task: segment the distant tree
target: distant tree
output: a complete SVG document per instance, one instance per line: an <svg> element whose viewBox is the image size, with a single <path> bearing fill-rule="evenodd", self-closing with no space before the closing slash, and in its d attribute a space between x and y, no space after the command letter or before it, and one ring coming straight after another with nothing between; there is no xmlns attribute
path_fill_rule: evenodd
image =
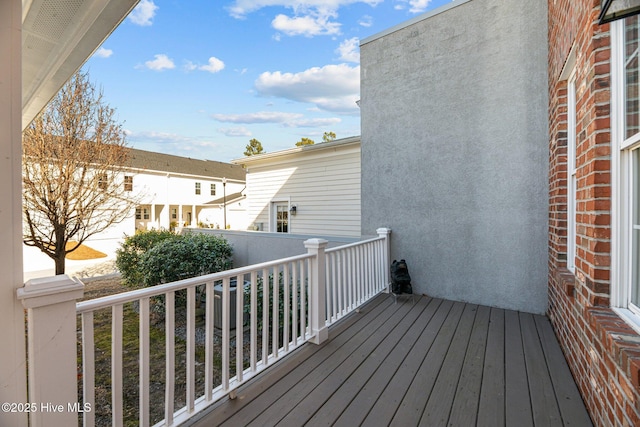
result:
<svg viewBox="0 0 640 427"><path fill-rule="evenodd" d="M250 156L258 154L264 153L264 150L262 146L261 142L254 138L250 140L248 146L247 144L246 149L244 153L245 156Z"/></svg>
<svg viewBox="0 0 640 427"><path fill-rule="evenodd" d="M78 72L67 82L53 99L25 130L23 134L23 202L24 224L23 240L26 245L36 247L55 261L55 274L63 274L65 270L65 256L76 249L88 238L127 218L136 204L124 184L123 169L129 155L122 126L114 120L114 110L103 103L102 95L89 80L88 73Z"/></svg>
<svg viewBox="0 0 640 427"><path fill-rule="evenodd" d="M324 132L323 137L323 142L328 142L332 141L336 139L336 134L333 132Z"/></svg>
<svg viewBox="0 0 640 427"><path fill-rule="evenodd" d="M312 145L315 143L312 139L306 138L303 137L300 141L298 141L295 145L299 147L301 146Z"/></svg>

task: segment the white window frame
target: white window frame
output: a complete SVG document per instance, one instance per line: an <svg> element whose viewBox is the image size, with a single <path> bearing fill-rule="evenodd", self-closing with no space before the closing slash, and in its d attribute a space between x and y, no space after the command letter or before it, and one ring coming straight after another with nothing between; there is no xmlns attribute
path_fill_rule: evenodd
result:
<svg viewBox="0 0 640 427"><path fill-rule="evenodd" d="M577 202L576 197L577 181L576 156L577 144L576 119L577 111L576 88L576 78L575 69L573 69L567 82L567 218L566 222L567 226L566 251L566 264L569 271L575 273L576 241L576 228L577 224L576 217L577 212L576 210Z"/></svg>
<svg viewBox="0 0 640 427"><path fill-rule="evenodd" d="M611 201L611 269L610 275L611 291L611 306L636 332L640 333L640 307L631 303L631 290L633 275L633 241L631 236L633 228L633 205L632 201L633 191L633 152L640 149L640 131L629 138L625 136L625 76L624 27L625 19L610 23L611 37ZM636 188L636 192L640 197L640 192Z"/></svg>
<svg viewBox="0 0 640 427"><path fill-rule="evenodd" d="M270 203L270 211L269 231L274 233L278 233L277 229L277 206L281 206L286 205L288 215L287 222L287 232L279 232L279 233L286 234L291 233L291 215L289 214L290 210L290 199L273 199Z"/></svg>

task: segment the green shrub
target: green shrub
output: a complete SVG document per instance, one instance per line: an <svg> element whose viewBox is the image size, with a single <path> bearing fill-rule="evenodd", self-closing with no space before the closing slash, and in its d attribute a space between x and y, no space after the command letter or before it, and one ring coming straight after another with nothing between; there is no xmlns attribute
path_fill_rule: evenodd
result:
<svg viewBox="0 0 640 427"><path fill-rule="evenodd" d="M160 242L155 245L142 256L139 268L143 278L143 285L152 286L159 284L226 270L232 268L232 247L224 238L216 236L204 234L189 233L184 235L178 235Z"/></svg>
<svg viewBox="0 0 640 427"><path fill-rule="evenodd" d="M143 256L152 248L162 241L176 237L174 232L167 230L139 230L132 236L126 237L125 241L121 244L121 248L116 251L116 267L122 276L124 284L132 286L140 284L144 282L144 275L140 268Z"/></svg>

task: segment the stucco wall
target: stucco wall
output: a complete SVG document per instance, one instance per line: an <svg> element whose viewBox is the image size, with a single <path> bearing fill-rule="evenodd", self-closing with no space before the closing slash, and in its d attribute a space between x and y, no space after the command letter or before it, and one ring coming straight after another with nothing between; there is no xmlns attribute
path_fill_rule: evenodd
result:
<svg viewBox="0 0 640 427"><path fill-rule="evenodd" d="M199 232L223 237L233 246L233 267L241 267L298 255L306 253L308 249L304 248L304 241L313 238L321 238L328 241L327 248L335 247L355 242L366 238L360 238L337 236L326 236L260 232L250 231L243 231L200 229L193 230L185 229L184 232ZM373 233L371 237L377 235Z"/></svg>
<svg viewBox="0 0 640 427"><path fill-rule="evenodd" d="M545 312L547 305L547 151L547 7L544 1L523 2L518 0L473 0L430 14L426 18L361 41L362 193L362 234L374 234L375 228L383 226L392 228L392 258L405 258L408 262L415 290L428 295L538 313Z"/></svg>

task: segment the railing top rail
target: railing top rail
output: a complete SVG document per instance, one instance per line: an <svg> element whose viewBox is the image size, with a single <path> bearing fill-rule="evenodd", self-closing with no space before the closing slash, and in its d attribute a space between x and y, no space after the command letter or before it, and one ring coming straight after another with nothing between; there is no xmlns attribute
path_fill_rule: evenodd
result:
<svg viewBox="0 0 640 427"><path fill-rule="evenodd" d="M117 294L76 303L76 311L78 314L138 300L142 298L156 296L190 287L250 273L256 271L286 263L298 261L312 258L314 255L307 253L290 257L237 268L216 273L209 274L158 285L146 288L129 291Z"/></svg>
<svg viewBox="0 0 640 427"><path fill-rule="evenodd" d="M325 253L337 252L341 250L359 246L368 243L376 242L377 241L383 240L386 238L384 237L377 236L372 238L352 243L327 249L326 248Z"/></svg>

